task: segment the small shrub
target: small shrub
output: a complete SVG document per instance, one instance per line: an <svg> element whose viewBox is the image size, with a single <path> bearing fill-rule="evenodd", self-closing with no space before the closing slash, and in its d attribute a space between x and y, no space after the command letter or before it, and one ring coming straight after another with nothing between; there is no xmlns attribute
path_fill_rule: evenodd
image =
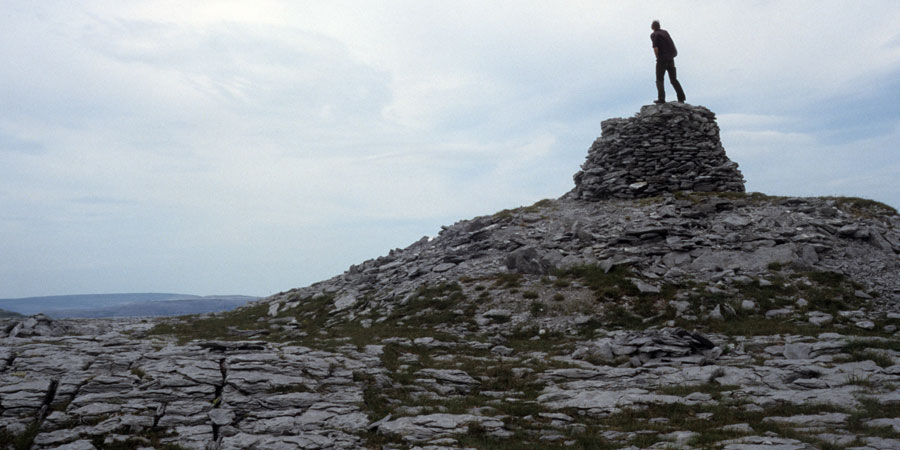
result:
<svg viewBox="0 0 900 450"><path fill-rule="evenodd" d="M495 276L495 286L505 288L515 288L520 287L521 282L523 278L523 275L518 273L502 273Z"/></svg>
<svg viewBox="0 0 900 450"><path fill-rule="evenodd" d="M137 367L133 367L130 371L131 373L140 379L144 379L146 376L146 374L141 368Z"/></svg>
<svg viewBox="0 0 900 450"><path fill-rule="evenodd" d="M864 350L860 351L855 351L851 353L852 361L872 361L880 367L885 368L894 365L892 358L887 355L871 350Z"/></svg>

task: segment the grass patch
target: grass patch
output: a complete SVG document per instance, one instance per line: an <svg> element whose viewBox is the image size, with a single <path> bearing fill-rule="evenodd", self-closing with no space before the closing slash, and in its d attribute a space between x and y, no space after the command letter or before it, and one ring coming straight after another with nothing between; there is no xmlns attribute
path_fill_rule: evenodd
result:
<svg viewBox="0 0 900 450"><path fill-rule="evenodd" d="M715 382L711 381L706 383L695 385L682 385L664 386L656 390L656 393L664 395L672 395L684 397L693 393L704 393L712 395L714 399L718 400L723 392L732 391L740 388L740 386L730 385L721 385Z"/></svg>
<svg viewBox="0 0 900 450"><path fill-rule="evenodd" d="M651 405L643 409L627 409L603 419L599 419L599 423L608 429L629 433L651 430L660 434L683 430L693 431L700 434L688 444L702 448L718 448L713 445L723 440L740 437L744 433L721 430L726 425L745 423L750 425L757 433L774 432L779 435L804 441L822 448L821 443L813 437L795 432L790 427L770 422L763 422L763 418L775 416L791 416L829 412L849 412L841 408L829 405L807 405L779 404L761 411L748 411L742 408L740 404L723 400L711 405L657 404ZM662 423L650 422L654 418L665 418L669 420Z"/></svg>
<svg viewBox="0 0 900 450"><path fill-rule="evenodd" d="M545 352L553 354L567 353L574 350L574 343L563 332L557 331L545 331L541 334L541 329L535 326L519 326L512 330L510 335L507 338L507 345L519 352Z"/></svg>
<svg viewBox="0 0 900 450"><path fill-rule="evenodd" d="M138 379L142 380L146 377L147 377L146 373L139 367L132 367L130 371L133 375L135 375Z"/></svg>
<svg viewBox="0 0 900 450"><path fill-rule="evenodd" d="M596 301L609 305L606 310L603 323L598 325L626 328L644 328L674 318L674 310L667 308L668 302L678 293L678 287L666 284L660 287L660 293L642 293L633 282L634 275L628 266L614 266L608 270L598 265L584 265L574 267L555 273L559 280L577 280L592 290L596 295Z"/></svg>
<svg viewBox="0 0 900 450"><path fill-rule="evenodd" d="M386 319L367 328L363 327L357 322L335 324L328 328L328 333L335 338L346 338L352 343L360 347L387 337L400 337L414 339L420 337L433 337L442 341L453 342L459 339L458 335L436 329L456 324L468 327L474 327L474 318L478 306L466 298L460 285L456 283L445 283L433 286L424 286L408 297L405 303L398 306Z"/></svg>
<svg viewBox="0 0 900 450"><path fill-rule="evenodd" d="M9 448L16 450L29 450L32 446L33 442L39 431L39 424L36 421L27 427L21 434L14 434L5 429L0 429L0 448L6 449Z"/></svg>
<svg viewBox="0 0 900 450"><path fill-rule="evenodd" d="M153 327L147 334L154 335L168 335L175 336L178 340L182 344L194 339L223 340L236 340L244 339L248 337L228 333L228 329L241 330L257 330L261 332L268 331L264 329L267 325L256 320L267 315L269 305L263 304L241 308L201 319L194 316L189 316L172 321L162 322Z"/></svg>
<svg viewBox="0 0 900 450"><path fill-rule="evenodd" d="M643 318L633 313L623 306L621 305L614 305L613 307L607 310L604 316L603 324L613 327L628 328L637 328L643 326Z"/></svg>
<svg viewBox="0 0 900 450"><path fill-rule="evenodd" d="M869 340L855 339L850 341L845 345L844 350L848 352L863 351L871 349L879 349L896 351L900 352L900 340L889 339L885 340Z"/></svg>
<svg viewBox="0 0 900 450"><path fill-rule="evenodd" d="M709 333L719 333L731 336L760 336L776 334L798 334L812 336L822 333L824 329L806 324L799 324L789 320L774 318L768 318L758 315L745 315L722 321L715 321L711 320L700 323L693 321L688 321L680 318L676 320L676 325L687 329L694 328Z"/></svg>
<svg viewBox="0 0 900 450"><path fill-rule="evenodd" d="M833 200L838 208L857 217L870 218L882 217L888 215L897 215L898 211L894 208L883 203L873 200L854 197L821 197L825 199Z"/></svg>
<svg viewBox="0 0 900 450"><path fill-rule="evenodd" d="M610 270L606 271L597 264L572 267L564 271L558 271L555 273L559 279L568 278L575 278L593 290L598 294L598 299L607 300L617 300L626 295L640 295L639 291L632 281L627 277L631 275L629 268L622 266L614 266Z"/></svg>
<svg viewBox="0 0 900 450"><path fill-rule="evenodd" d="M771 196L757 192L748 193L740 192L705 192L683 191L677 191L672 193L676 199L683 200L688 200L696 204L711 199L742 200L745 200L754 204L768 203L777 200L784 199L787 197Z"/></svg>
<svg viewBox="0 0 900 450"><path fill-rule="evenodd" d="M496 438L483 433L470 432L456 438L464 448L476 448L482 450L531 450L538 448L545 450L609 450L618 449L624 446L620 443L610 442L595 432L572 436L567 436L567 441L574 441L574 445L567 445L562 442L554 442L542 441L533 433L529 433L524 430L518 430L511 438Z"/></svg>
<svg viewBox="0 0 900 450"><path fill-rule="evenodd" d="M698 315L703 311L710 311L720 304L732 305L735 314L722 321L697 321L680 318L676 320L678 326L689 328L694 327L710 332L716 332L734 336L752 336L779 333L790 333L815 336L820 333L832 331L844 334L851 333L863 336L884 334L877 330L865 330L854 327L847 328L842 325L839 311L859 308L863 301L855 297L856 284L841 273L818 271L804 271L783 275L775 275L769 279L770 284L761 284L760 280L732 285L737 292L710 293L703 291L703 285L694 286L695 293L688 298L692 313ZM836 318L836 322L818 328L806 322L806 311L819 311L828 313ZM763 315L768 311L788 307L794 309L788 316L768 318ZM754 301L758 306L758 310L745 310L735 305L736 299L746 299ZM803 297L808 303L803 307L797 307L796 300Z"/></svg>
<svg viewBox="0 0 900 450"><path fill-rule="evenodd" d="M885 368L894 365L893 359L887 355L876 351L867 349L868 350L851 350L849 353L851 357L851 361L872 361L880 367Z"/></svg>
<svg viewBox="0 0 900 450"><path fill-rule="evenodd" d="M537 213L544 209L555 205L555 201L551 199L543 199L529 206L525 206L513 209L505 209L493 214L492 217L495 220L502 220L511 219L515 214L530 213Z"/></svg>
<svg viewBox="0 0 900 450"><path fill-rule="evenodd" d="M495 279L494 284L495 287L504 288L508 289L521 287L521 283L524 278L523 274L517 273L501 273L492 277Z"/></svg>
<svg viewBox="0 0 900 450"><path fill-rule="evenodd" d="M434 328L456 325L473 326L477 305L468 301L459 283L444 283L431 286L422 286L396 307L388 317L363 326L360 319L347 322L334 314L333 296L320 296L316 298L295 298L288 300L273 319L293 319L292 329L270 329L268 317L269 304L263 304L202 318L193 317L160 323L151 330L150 334L175 336L182 343L195 339L224 340L262 339L273 342L290 342L322 349L346 342L363 346L387 337L433 337L446 341L457 341L459 335L438 331ZM357 302L356 308L363 308L369 300L364 297Z"/></svg>
<svg viewBox="0 0 900 450"><path fill-rule="evenodd" d="M868 397L864 397L859 399L863 406L857 411L853 412L848 420L848 431L856 434L896 439L900 438L900 433L895 433L891 427L869 427L864 424L866 420L881 418L895 418L900 417L900 404L886 404L880 403L873 398Z"/></svg>

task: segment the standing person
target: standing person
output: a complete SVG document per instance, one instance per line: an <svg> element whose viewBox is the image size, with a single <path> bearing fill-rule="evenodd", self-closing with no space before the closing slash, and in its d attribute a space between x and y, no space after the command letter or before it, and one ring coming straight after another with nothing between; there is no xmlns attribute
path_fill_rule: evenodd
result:
<svg viewBox="0 0 900 450"><path fill-rule="evenodd" d="M676 91L678 102L684 102L686 98L681 86L677 79L674 59L677 55L677 50L673 41L669 34L666 30L660 28L660 24L658 20L654 20L651 25L652 32L650 37L652 42L653 49L657 59L656 66L656 81L658 92L658 98L654 103L660 104L665 103L664 74L668 72L670 81Z"/></svg>

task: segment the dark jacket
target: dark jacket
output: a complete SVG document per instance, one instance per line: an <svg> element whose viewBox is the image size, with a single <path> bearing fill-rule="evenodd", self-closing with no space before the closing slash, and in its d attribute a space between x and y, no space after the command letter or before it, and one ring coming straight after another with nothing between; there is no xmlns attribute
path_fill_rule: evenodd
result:
<svg viewBox="0 0 900 450"><path fill-rule="evenodd" d="M657 60L661 60L661 61L674 59L677 55L677 50L674 43L669 34L666 30L660 29L651 33L651 39L653 48L658 48Z"/></svg>

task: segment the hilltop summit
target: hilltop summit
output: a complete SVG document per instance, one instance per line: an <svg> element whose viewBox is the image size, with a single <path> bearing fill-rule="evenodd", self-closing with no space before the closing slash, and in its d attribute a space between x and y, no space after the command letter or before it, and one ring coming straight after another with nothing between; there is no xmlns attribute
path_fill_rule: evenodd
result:
<svg viewBox="0 0 900 450"><path fill-rule="evenodd" d="M893 208L865 199L777 197L743 192L743 179L720 145L714 115L703 107L671 104L643 108L635 118L604 121L602 136L593 146L574 190L565 196L458 222L405 248L354 265L336 277L275 295L244 308L221 314L153 320L56 320L38 317L0 321L0 447L66 450L115 448L468 450L473 448L810 450L815 448L900 449L900 217Z"/></svg>
<svg viewBox="0 0 900 450"><path fill-rule="evenodd" d="M594 200L614 198L629 199L655 196L665 192L687 191L710 192L745 192L744 179L736 164L728 158L721 143L715 114L705 107L677 103L644 106L634 117L609 119L601 123L602 136L594 142L580 171L574 175L575 187L569 194L573 199Z"/></svg>

